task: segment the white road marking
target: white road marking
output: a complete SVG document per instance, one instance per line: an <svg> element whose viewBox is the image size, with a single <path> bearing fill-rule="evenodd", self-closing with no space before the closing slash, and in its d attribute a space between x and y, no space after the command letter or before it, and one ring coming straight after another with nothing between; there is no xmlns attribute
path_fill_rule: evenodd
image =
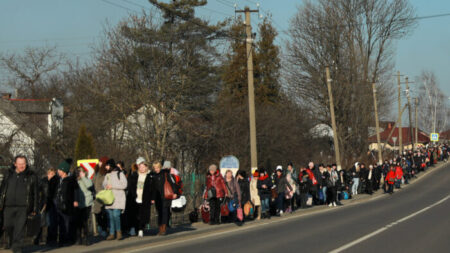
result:
<svg viewBox="0 0 450 253"><path fill-rule="evenodd" d="M447 195L446 197L437 202L409 215L389 224L373 232L368 234L338 248L334 250L330 251L330 253L336 253L341 252L354 246L376 235L381 233L394 226L398 224L414 217L440 204L441 204L450 198L450 195Z"/></svg>

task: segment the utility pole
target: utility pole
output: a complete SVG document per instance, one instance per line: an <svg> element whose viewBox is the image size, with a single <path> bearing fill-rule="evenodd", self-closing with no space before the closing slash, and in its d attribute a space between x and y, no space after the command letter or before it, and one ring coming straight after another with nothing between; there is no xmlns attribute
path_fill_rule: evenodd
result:
<svg viewBox="0 0 450 253"><path fill-rule="evenodd" d="M379 165L381 165L383 161L382 156L382 151L380 137L379 121L378 116L377 102L376 95L376 86L375 82L373 83L372 84L373 93L374 105L375 118L376 128L377 141L378 151L378 161Z"/></svg>
<svg viewBox="0 0 450 253"><path fill-rule="evenodd" d="M414 149L413 136L413 132L411 127L412 125L411 108L410 97L409 82L409 78L407 77L405 77L406 91L408 107L409 115L409 126L410 134L409 132L411 142L412 144L412 150L414 151L415 147Z"/></svg>
<svg viewBox="0 0 450 253"><path fill-rule="evenodd" d="M252 43L253 43L251 22L250 15L253 12L259 12L259 10L250 10L248 6L243 10L236 10L235 13L245 13L245 17L246 33L247 36L246 41L247 61L248 83L248 93L249 111L250 133L250 142L251 164L251 170L252 172L257 169L257 152L256 129L255 109L254 86L253 60L252 51Z"/></svg>
<svg viewBox="0 0 450 253"><path fill-rule="evenodd" d="M339 146L338 140L337 129L335 120L335 116L333 99L331 85L331 81L332 81L330 77L329 67L326 67L326 75L328 91L330 106L330 110L332 125L333 133L334 145L336 160L337 169L340 171L341 169L341 164Z"/></svg>
<svg viewBox="0 0 450 253"><path fill-rule="evenodd" d="M416 96L415 101L415 146L418 145L418 99Z"/></svg>
<svg viewBox="0 0 450 253"><path fill-rule="evenodd" d="M399 134L399 153L401 156L403 150L402 133L402 122L401 103L401 86L400 73L398 70L397 74L398 88L398 129L397 127Z"/></svg>

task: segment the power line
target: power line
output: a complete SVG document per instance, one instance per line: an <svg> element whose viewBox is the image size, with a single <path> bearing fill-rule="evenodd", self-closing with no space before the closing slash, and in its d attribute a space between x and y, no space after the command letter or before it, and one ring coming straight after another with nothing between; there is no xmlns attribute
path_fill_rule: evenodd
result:
<svg viewBox="0 0 450 253"><path fill-rule="evenodd" d="M144 9L149 8L143 5L139 4L138 4L132 1L128 0L121 0L123 1L136 6L141 8Z"/></svg>
<svg viewBox="0 0 450 253"><path fill-rule="evenodd" d="M232 17L234 16L230 14L229 14L219 11L212 9L202 6L199 7L206 10L207 10L211 12L214 12L225 16Z"/></svg>
<svg viewBox="0 0 450 253"><path fill-rule="evenodd" d="M55 41L62 41L81 40L85 40L87 39L98 38L102 36L81 36L79 37L75 37L57 38L37 39L29 40L12 40L0 41L0 44L16 43L31 42L40 42Z"/></svg>
<svg viewBox="0 0 450 253"><path fill-rule="evenodd" d="M111 2L107 0L100 0L106 3L117 7L120 8L133 12L137 12L137 11L124 6L113 2Z"/></svg>
<svg viewBox="0 0 450 253"><path fill-rule="evenodd" d="M219 0L214 0L217 2L223 5L234 9L235 8L234 5L227 4L227 2Z"/></svg>

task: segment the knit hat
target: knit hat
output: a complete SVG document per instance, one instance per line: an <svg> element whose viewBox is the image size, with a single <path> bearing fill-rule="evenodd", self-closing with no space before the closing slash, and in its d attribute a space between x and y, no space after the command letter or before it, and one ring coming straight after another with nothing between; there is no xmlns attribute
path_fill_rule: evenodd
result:
<svg viewBox="0 0 450 253"><path fill-rule="evenodd" d="M278 165L276 169L276 171L282 171L282 166L280 165Z"/></svg>
<svg viewBox="0 0 450 253"><path fill-rule="evenodd" d="M115 163L114 159L109 159L106 163L107 166L108 164L111 168L115 168L116 167L116 163Z"/></svg>
<svg viewBox="0 0 450 253"><path fill-rule="evenodd" d="M145 158L141 157L138 157L136 161L137 166L138 165L142 163L146 163L146 162Z"/></svg>
<svg viewBox="0 0 450 253"><path fill-rule="evenodd" d="M70 169L70 163L66 160L62 161L57 167L59 171L60 170L66 173L67 174L69 173Z"/></svg>
<svg viewBox="0 0 450 253"><path fill-rule="evenodd" d="M164 161L162 169L163 168L164 169L168 169L172 168L171 163L170 161Z"/></svg>

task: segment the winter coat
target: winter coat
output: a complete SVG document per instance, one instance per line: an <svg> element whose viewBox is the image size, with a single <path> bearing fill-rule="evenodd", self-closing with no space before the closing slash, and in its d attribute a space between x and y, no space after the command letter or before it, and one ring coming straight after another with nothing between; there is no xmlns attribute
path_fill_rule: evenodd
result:
<svg viewBox="0 0 450 253"><path fill-rule="evenodd" d="M288 189L291 191L293 190L292 186L288 183L286 177L283 175L279 176L276 176L275 179L276 190L278 194L286 192L287 188Z"/></svg>
<svg viewBox="0 0 450 253"><path fill-rule="evenodd" d="M215 187L216 191L216 197L219 198L224 198L227 194L228 196L228 191L227 189L223 178L218 169L214 174L215 175L211 175L209 172L206 179L206 189L205 193L204 198L207 199L207 192L213 187Z"/></svg>
<svg viewBox="0 0 450 253"><path fill-rule="evenodd" d="M83 177L83 178L78 179L78 187L79 185L78 194L78 207L81 208L89 207L93 205L94 198L93 197L93 185L92 181L88 178L87 177Z"/></svg>
<svg viewBox="0 0 450 253"><path fill-rule="evenodd" d="M299 173L299 182L300 180L300 183L303 178L305 173L308 174L309 180L311 180L312 187L313 186L315 186L319 184L319 182L316 178L316 177L313 172L309 169L307 169L304 171Z"/></svg>
<svg viewBox="0 0 450 253"><path fill-rule="evenodd" d="M301 172L299 175L300 179L299 186L299 190L300 194L306 194L309 192L312 185L312 182L310 178L310 174Z"/></svg>
<svg viewBox="0 0 450 253"><path fill-rule="evenodd" d="M238 184L241 194L241 203L244 204L250 201L251 196L250 195L250 184L247 178L242 178L244 179L238 179Z"/></svg>
<svg viewBox="0 0 450 253"><path fill-rule="evenodd" d="M258 181L258 178L255 177L251 179L250 184L250 192L251 202L256 206L260 206L261 204L260 195L259 197L257 185Z"/></svg>
<svg viewBox="0 0 450 253"><path fill-rule="evenodd" d="M4 210L5 206L23 206L27 207L27 213L38 212L38 203L39 199L38 194L38 179L33 171L32 171L27 167L24 172L20 173L20 175L17 179L17 174L13 165L9 170L5 172L0 188L0 209Z"/></svg>
<svg viewBox="0 0 450 253"><path fill-rule="evenodd" d="M174 193L177 193L178 191L177 185L175 184L175 180L174 176L170 174L170 169L163 169L159 172L161 173L152 172L151 174L152 180L151 199L156 201L157 202L163 203L164 208L165 207L170 207L171 205L171 201L173 200L166 199L164 195L164 186L166 178L167 178L167 180L170 184Z"/></svg>
<svg viewBox="0 0 450 253"><path fill-rule="evenodd" d="M143 187L142 200L142 206L139 210L139 213L136 213L137 207L137 187L138 183L139 173L131 173L128 179L128 187L126 205L126 215L138 215L139 219L144 223L148 223L150 218L150 214L152 193L152 175L150 172L146 175Z"/></svg>
<svg viewBox="0 0 450 253"><path fill-rule="evenodd" d="M258 191L261 198L264 198L271 197L271 195L272 181L268 175L263 176L265 177L259 177L257 184ZM266 188L261 187L266 184Z"/></svg>
<svg viewBox="0 0 450 253"><path fill-rule="evenodd" d="M78 193L79 187L77 181L75 177L70 175L64 178L60 179L59 185L58 185L55 203L57 210L69 216L73 215L75 210L74 202L79 200Z"/></svg>
<svg viewBox="0 0 450 253"><path fill-rule="evenodd" d="M402 180L403 174L403 170L401 166L396 166L395 171L395 175L396 179L400 180L401 178Z"/></svg>
<svg viewBox="0 0 450 253"><path fill-rule="evenodd" d="M123 210L125 209L126 201L125 190L127 187L127 178L126 178L124 173L114 169L114 170L106 174L103 183L103 187L105 190L107 185L111 185L111 189L113 193L114 197L114 201L112 205L106 206L105 205L105 209L118 209Z"/></svg>
<svg viewBox="0 0 450 253"><path fill-rule="evenodd" d="M60 179L59 176L55 175L49 181L47 177L45 177L45 180L47 180L47 198L46 202L47 206L47 210L55 207L54 204L53 200L55 199L57 193L57 189L59 184Z"/></svg>
<svg viewBox="0 0 450 253"><path fill-rule="evenodd" d="M225 185L228 191L228 193L227 197L231 199L237 199L240 204L241 202L241 191L237 181L233 176L232 180L227 182L225 178Z"/></svg>
<svg viewBox="0 0 450 253"><path fill-rule="evenodd" d="M395 176L395 172L394 170L390 170L387 174L385 181L389 184L393 185L395 181L396 175Z"/></svg>
<svg viewBox="0 0 450 253"><path fill-rule="evenodd" d="M105 175L101 175L100 173L96 173L94 176L93 180L95 193L96 194L98 193L104 189L103 184L105 177ZM101 212L103 205L104 204L96 199L95 198L93 207L93 211L95 214L99 214Z"/></svg>
<svg viewBox="0 0 450 253"><path fill-rule="evenodd" d="M317 184L314 184L314 180L311 181L313 181L313 185L317 185L318 184L319 186L322 185L322 180L321 173L318 167L316 165L313 169L309 169L309 171L311 171L314 175L315 179L317 180ZM307 170L308 172L308 169ZM310 177L311 179L311 176Z"/></svg>

